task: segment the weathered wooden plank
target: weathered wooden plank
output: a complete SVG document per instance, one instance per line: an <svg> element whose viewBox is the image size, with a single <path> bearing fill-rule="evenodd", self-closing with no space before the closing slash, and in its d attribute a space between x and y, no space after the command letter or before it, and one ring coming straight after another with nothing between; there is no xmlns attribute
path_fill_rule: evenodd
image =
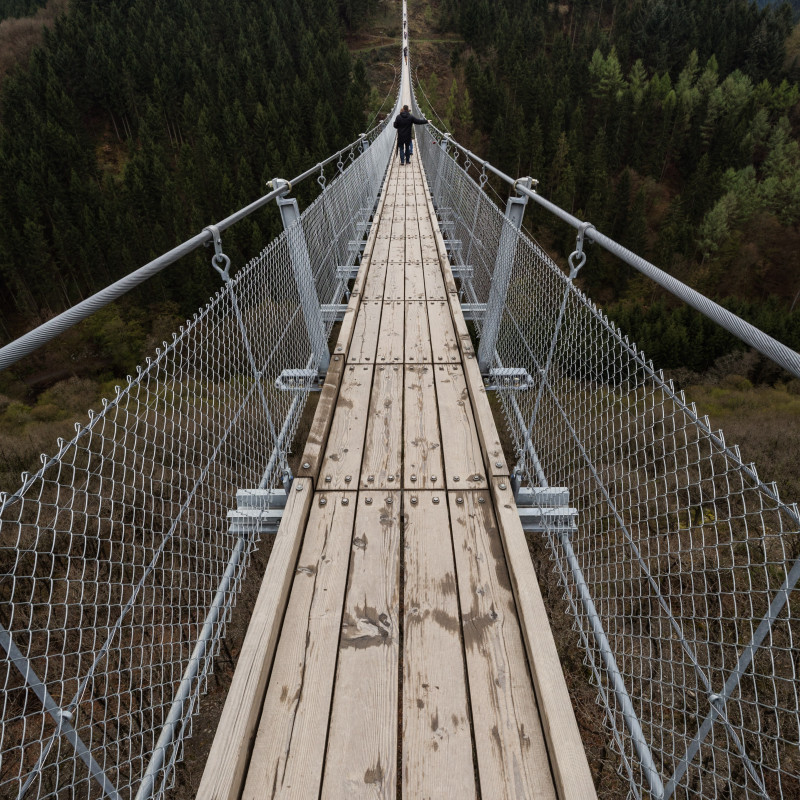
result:
<svg viewBox="0 0 800 800"><path fill-rule="evenodd" d="M251 618L197 794L203 800L238 800L242 790L250 751L254 738L293 577L313 494L312 481L308 478L296 478L292 487Z"/></svg>
<svg viewBox="0 0 800 800"><path fill-rule="evenodd" d="M355 493L335 492L315 495L284 621L281 637L268 687L243 793L243 800L278 797L317 797L320 789L340 631L355 512Z"/></svg>
<svg viewBox="0 0 800 800"><path fill-rule="evenodd" d="M395 259L391 258L387 266L383 297L384 301L403 301L405 297L405 272L404 257L400 255Z"/></svg>
<svg viewBox="0 0 800 800"><path fill-rule="evenodd" d="M400 528L401 505L399 492L362 492L359 496L352 546L349 579L343 614L339 654L321 798L382 798L396 800L398 711Z"/></svg>
<svg viewBox="0 0 800 800"><path fill-rule="evenodd" d="M509 800L556 799L549 761L519 625L502 543L493 512L489 491L448 492L466 660L481 796Z"/></svg>
<svg viewBox="0 0 800 800"><path fill-rule="evenodd" d="M435 797L476 798L469 715L464 676L464 655L461 642L455 573L445 491L413 493L404 509L406 517L404 536L404 618L402 736L402 797L406 800L418 800Z"/></svg>
<svg viewBox="0 0 800 800"><path fill-rule="evenodd" d="M428 311L433 363L458 363L461 359L461 354L455 334L451 317L449 305L445 300L428 302Z"/></svg>
<svg viewBox="0 0 800 800"><path fill-rule="evenodd" d="M339 389L345 366L344 355L333 355L325 379L317 404L312 423L304 448L300 467L297 473L299 477L310 477L316 482L322 462L323 453L325 449L339 393Z"/></svg>
<svg viewBox="0 0 800 800"><path fill-rule="evenodd" d="M420 489L445 488L438 415L433 368L429 366L415 366L407 365L405 369L404 382L405 388L404 395L403 432L404 448L403 471L403 489Z"/></svg>
<svg viewBox="0 0 800 800"><path fill-rule="evenodd" d="M398 489L401 484L401 461L404 381L403 380L404 370L402 365L386 366L378 365L375 371L371 397L361 473L360 484L364 489Z"/></svg>
<svg viewBox="0 0 800 800"><path fill-rule="evenodd" d="M502 539L519 619L535 689L543 728L559 798L596 798L596 793L547 615L508 478L492 478L491 488L498 525Z"/></svg>
<svg viewBox="0 0 800 800"><path fill-rule="evenodd" d="M447 295L439 261L423 257L423 270L425 282L426 299L439 301L447 299Z"/></svg>
<svg viewBox="0 0 800 800"><path fill-rule="evenodd" d="M408 302L404 305L406 309L405 332L405 361L410 364L431 363L432 355L431 340L428 323L427 303L421 302Z"/></svg>
<svg viewBox="0 0 800 800"><path fill-rule="evenodd" d="M347 365L345 369L318 481L318 488L323 489L355 489L358 485L367 421L367 413L372 381L373 367L366 365Z"/></svg>
<svg viewBox="0 0 800 800"><path fill-rule="evenodd" d="M442 442L447 485L448 489L483 488L487 486L481 449L476 430L469 396L461 365L436 365L434 369L438 405L440 417L448 422L441 427Z"/></svg>
<svg viewBox="0 0 800 800"><path fill-rule="evenodd" d="M363 300L360 306L349 351L347 357L348 364L374 363L376 356L376 344L381 323L382 302L374 300Z"/></svg>
<svg viewBox="0 0 800 800"><path fill-rule="evenodd" d="M502 447L476 357L472 352L467 352L462 362L479 439L484 455L485 462L488 466L490 475L496 477L509 476L509 468Z"/></svg>
<svg viewBox="0 0 800 800"><path fill-rule="evenodd" d="M401 301L384 302L375 360L379 364L403 363L405 314L405 303Z"/></svg>
<svg viewBox="0 0 800 800"><path fill-rule="evenodd" d="M421 259L418 258L415 260L408 256L405 263L405 301L416 301L425 300L426 294L424 275Z"/></svg>

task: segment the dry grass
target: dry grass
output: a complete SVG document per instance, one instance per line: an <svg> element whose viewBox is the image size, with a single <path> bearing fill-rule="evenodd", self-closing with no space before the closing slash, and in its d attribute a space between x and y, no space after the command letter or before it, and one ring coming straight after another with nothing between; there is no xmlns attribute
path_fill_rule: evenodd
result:
<svg viewBox="0 0 800 800"><path fill-rule="evenodd" d="M33 49L41 42L44 28L52 25L57 17L67 9L68 0L49 0L46 6L38 10L34 16L16 19L12 18L3 20L0 24L0 82L17 65L25 62Z"/></svg>

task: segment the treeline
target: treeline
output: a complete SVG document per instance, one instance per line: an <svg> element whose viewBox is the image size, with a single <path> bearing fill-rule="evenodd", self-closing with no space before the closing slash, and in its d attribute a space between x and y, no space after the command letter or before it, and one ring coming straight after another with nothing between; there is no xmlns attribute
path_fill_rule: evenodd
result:
<svg viewBox="0 0 800 800"><path fill-rule="evenodd" d="M71 0L68 13L60 18L26 65L3 82L0 102L0 303L28 317L57 311L127 273L266 192L265 182L274 177L291 177L353 139L364 129L368 87L362 63L353 62L342 40L341 10L336 0L278 1L234 0L222 6L209 0ZM166 272L158 284L148 284L148 296L177 300L185 314L202 304L219 283L205 253ZM236 265L255 254L279 229L278 215L265 213L226 232L224 246Z"/></svg>
<svg viewBox="0 0 800 800"><path fill-rule="evenodd" d="M482 137L481 150L508 174L538 177L542 194L693 286L718 298L780 296L787 311L800 287L796 273L785 268L800 246L800 151L797 140L798 104L797 67L786 63L786 44L793 27L789 5L762 7L740 0L598 0L556 4L538 0L444 0L442 26L459 32L466 44L451 57L457 85L439 92L438 108L465 109L454 116L457 136ZM626 297L650 302L653 293L616 260L594 251L579 280L604 305ZM526 220L554 250L566 255L574 245L574 232L533 211ZM476 129L465 131L464 116Z"/></svg>
<svg viewBox="0 0 800 800"><path fill-rule="evenodd" d="M3 0L0 4L0 21L9 18L21 18L33 15L39 8L46 6L47 0Z"/></svg>

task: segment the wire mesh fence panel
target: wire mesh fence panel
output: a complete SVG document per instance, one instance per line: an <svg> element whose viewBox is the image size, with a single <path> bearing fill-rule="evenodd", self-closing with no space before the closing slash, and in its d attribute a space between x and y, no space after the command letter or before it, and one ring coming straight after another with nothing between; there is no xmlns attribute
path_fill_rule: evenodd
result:
<svg viewBox="0 0 800 800"><path fill-rule="evenodd" d="M577 515L575 526L549 529L546 535L606 718L633 796L800 798L800 664L797 583L800 572L800 523L796 506L781 502L776 485L762 482L756 471L645 358L566 277L535 243L520 235L492 366L521 368L529 374L523 388L497 390L519 457L518 467L524 484L568 487ZM444 150L423 134L420 149L438 206L451 209L455 235L475 266L477 302L485 302L480 275L491 277L491 255L480 262L484 240L498 243L491 211L488 232L472 222L478 186Z"/></svg>
<svg viewBox="0 0 800 800"><path fill-rule="evenodd" d="M391 148L391 134L384 127L360 156L358 150L301 219L300 230L284 232L234 277L143 366L69 441L62 441L36 474L24 475L18 492L0 497L0 645L6 656L0 663L0 797L127 798L164 794L191 722L256 540L249 534L232 534L226 518L240 488L278 488L288 469L287 454L310 388L307 383L287 387L279 379L284 370L313 369L315 365L292 260L293 240L304 230L325 232L309 242L311 268L317 278L317 303L337 302L332 281L351 241L360 237L352 222L372 210ZM168 721L167 745L157 745ZM149 766L152 774L144 788L141 780Z"/></svg>

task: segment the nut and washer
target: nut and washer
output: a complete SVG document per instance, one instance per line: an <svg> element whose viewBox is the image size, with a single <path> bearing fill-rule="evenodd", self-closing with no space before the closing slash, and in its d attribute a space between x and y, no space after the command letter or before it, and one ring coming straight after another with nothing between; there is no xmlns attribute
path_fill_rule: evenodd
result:
<svg viewBox="0 0 800 800"><path fill-rule="evenodd" d="M460 505L464 503L463 497L460 496L456 498L456 503Z"/></svg>
<svg viewBox="0 0 800 800"><path fill-rule="evenodd" d="M414 497L411 497L411 504L413 505L417 505L418 501L418 499L416 496L412 496Z"/></svg>
<svg viewBox="0 0 800 800"><path fill-rule="evenodd" d="M503 464L503 463L499 461L495 463L495 467L499 469L500 468L502 468Z"/></svg>
<svg viewBox="0 0 800 800"><path fill-rule="evenodd" d="M387 497L386 499L386 503L389 505L391 505L393 503L393 499L391 497Z"/></svg>
<svg viewBox="0 0 800 800"><path fill-rule="evenodd" d="M304 470L305 469L310 469L311 466L309 462L304 462L302 466Z"/></svg>
<svg viewBox="0 0 800 800"><path fill-rule="evenodd" d="M505 490L507 488L505 483L501 483L500 482L499 487L501 490Z"/></svg>
<svg viewBox="0 0 800 800"><path fill-rule="evenodd" d="M366 505L370 505L373 503L373 499L370 497L366 497L365 499L365 503Z"/></svg>

